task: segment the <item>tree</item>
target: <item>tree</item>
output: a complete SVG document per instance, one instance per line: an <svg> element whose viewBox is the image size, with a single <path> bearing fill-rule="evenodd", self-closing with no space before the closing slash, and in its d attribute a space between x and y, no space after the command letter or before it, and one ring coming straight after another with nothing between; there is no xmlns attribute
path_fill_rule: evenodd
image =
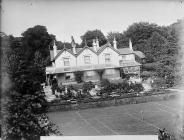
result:
<svg viewBox="0 0 184 140"><path fill-rule="evenodd" d="M167 43L168 43L167 41L163 36L156 32L153 32L152 35L148 40L148 45L149 51L148 51L151 55L152 53L152 56L154 60L155 61L157 61L161 58L159 57L163 57L161 55L165 54L167 47Z"/></svg>
<svg viewBox="0 0 184 140"><path fill-rule="evenodd" d="M60 50L64 49L64 47L67 49L72 49L71 43L67 42L56 41L56 45L58 50ZM79 48L80 46L77 42L76 44L76 48ZM52 47L51 49L53 49Z"/></svg>
<svg viewBox="0 0 184 140"><path fill-rule="evenodd" d="M29 62L28 66L29 65L33 65L30 63L35 63L32 61L34 58L35 53L37 50L45 61L42 61L43 63L39 65L42 65L43 74L45 72L44 69L44 68L49 62L47 61L50 61L50 51L49 53L50 46L55 38L55 36L48 33L46 28L45 26L37 25L31 28L29 28L24 32L22 34L22 41L24 48L21 48L25 50L24 53L26 53L26 58L28 63ZM42 75L42 77L40 77L40 79L43 83L45 80L45 75Z"/></svg>
<svg viewBox="0 0 184 140"><path fill-rule="evenodd" d="M83 36L81 36L82 41L81 46L84 47L85 46L85 42L86 40L86 44L90 47L92 47L92 45L93 39L94 39L98 38L99 42L99 44L100 46L106 44L107 43L107 39L106 38L102 32L100 30L96 29L97 30L90 30L86 32Z"/></svg>
<svg viewBox="0 0 184 140"><path fill-rule="evenodd" d="M121 33L117 32L109 32L107 36L108 41L111 43L112 46L113 44L114 37L116 39L117 43L117 48L123 48L128 46L128 41L129 39Z"/></svg>
<svg viewBox="0 0 184 140"><path fill-rule="evenodd" d="M3 139L24 139L28 140L33 139L39 139L40 136L43 135L60 134L53 126L53 123L49 121L45 113L47 112L47 104L39 76L41 74L35 74L35 72L39 72L41 66L40 64L43 59L39 51L32 51L33 56L30 56L34 59L29 59L30 55L26 54L29 54L30 49L25 49L29 46L26 46L21 38L15 38L11 35L8 39L8 43L3 43L3 51L2 55L3 59L3 78L5 75L9 82L6 86L7 89L3 91L3 98L7 101L6 106L7 114L5 118L6 126L3 132ZM5 38L0 38L3 40Z"/></svg>

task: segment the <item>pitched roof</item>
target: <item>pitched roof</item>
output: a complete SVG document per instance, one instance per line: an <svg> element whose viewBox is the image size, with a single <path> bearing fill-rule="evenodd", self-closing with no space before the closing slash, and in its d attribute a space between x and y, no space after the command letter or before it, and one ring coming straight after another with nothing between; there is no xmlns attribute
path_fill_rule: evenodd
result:
<svg viewBox="0 0 184 140"><path fill-rule="evenodd" d="M118 52L122 55L131 54L135 52L129 48L121 48L117 50L120 51Z"/></svg>
<svg viewBox="0 0 184 140"><path fill-rule="evenodd" d="M105 48L109 47L110 48L119 54L119 53L118 49L117 51L114 47L113 48L109 42L99 48L97 52L98 52L99 55Z"/></svg>
<svg viewBox="0 0 184 140"><path fill-rule="evenodd" d="M121 55L134 54L141 58L145 58L145 56L142 52L138 51L134 51L132 50L128 47L116 49L109 43L109 42L105 44L99 48L97 48L97 52L95 51L93 47L86 46L82 48L76 48L76 54L74 54L72 49L67 49L65 48L61 50L57 50L57 54L55 58L54 59L53 50L50 50L50 54L51 60L52 61L56 59L57 59L58 56L65 50L72 54L72 55L77 56L81 53L86 49L88 49L92 51L93 52L98 55L99 54L106 48L108 47L115 51L116 52Z"/></svg>
<svg viewBox="0 0 184 140"><path fill-rule="evenodd" d="M80 50L77 52L77 56L81 54L79 53L82 53L85 49L89 49L90 50L96 54L98 53L94 51L92 47L86 46L84 47Z"/></svg>
<svg viewBox="0 0 184 140"><path fill-rule="evenodd" d="M145 58L145 54L140 51L134 51L134 54L141 58Z"/></svg>
<svg viewBox="0 0 184 140"><path fill-rule="evenodd" d="M63 51L67 51L68 52L74 56L76 55L69 49L63 48L65 49L60 50L58 54L57 52L57 55L51 60L56 60Z"/></svg>

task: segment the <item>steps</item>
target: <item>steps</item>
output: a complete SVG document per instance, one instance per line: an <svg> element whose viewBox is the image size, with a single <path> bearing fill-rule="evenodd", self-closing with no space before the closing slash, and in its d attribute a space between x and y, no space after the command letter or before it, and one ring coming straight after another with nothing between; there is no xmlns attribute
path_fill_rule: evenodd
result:
<svg viewBox="0 0 184 140"><path fill-rule="evenodd" d="M56 96L52 94L52 91L50 86L46 86L44 89L45 95L46 95L46 99L49 103L50 102L55 99L56 99Z"/></svg>

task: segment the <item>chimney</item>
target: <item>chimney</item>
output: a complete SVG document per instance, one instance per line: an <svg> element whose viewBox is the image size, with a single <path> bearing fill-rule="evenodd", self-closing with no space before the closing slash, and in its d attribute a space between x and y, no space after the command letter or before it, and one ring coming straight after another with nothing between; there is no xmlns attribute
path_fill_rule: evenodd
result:
<svg viewBox="0 0 184 140"><path fill-rule="evenodd" d="M72 39L71 46L72 44L73 53L76 54L76 46L73 36L71 36L71 41Z"/></svg>
<svg viewBox="0 0 184 140"><path fill-rule="evenodd" d="M129 39L129 47L132 51L133 50L132 45L131 39Z"/></svg>
<svg viewBox="0 0 184 140"><path fill-rule="evenodd" d="M57 47L55 43L55 39L54 41L53 50L53 52L54 58L57 54Z"/></svg>
<svg viewBox="0 0 184 140"><path fill-rule="evenodd" d="M96 49L99 49L99 42L97 36L96 39Z"/></svg>
<svg viewBox="0 0 184 140"><path fill-rule="evenodd" d="M97 51L97 45L95 41L95 39L93 39L93 43L92 44L94 51Z"/></svg>
<svg viewBox="0 0 184 140"><path fill-rule="evenodd" d="M113 45L116 50L117 48L117 42L114 36Z"/></svg>

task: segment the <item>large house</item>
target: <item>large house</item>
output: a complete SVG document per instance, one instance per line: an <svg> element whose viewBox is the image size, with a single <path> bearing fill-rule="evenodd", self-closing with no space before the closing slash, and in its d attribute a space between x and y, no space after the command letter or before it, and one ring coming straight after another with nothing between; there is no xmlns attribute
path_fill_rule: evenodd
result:
<svg viewBox="0 0 184 140"><path fill-rule="evenodd" d="M47 79L48 79L53 76L56 76L59 85L60 84L69 84L76 83L76 78L75 80L76 72L79 71L82 73L82 77L83 81L91 81L95 82L100 80L101 79L105 79L114 80L122 78L127 74L134 74L138 76L140 75L140 66L142 65L135 60L135 56L137 56L141 58L144 58L144 54L142 52L133 50L131 40L129 40L129 47L123 48L117 48L117 42L115 38L114 37L113 46L108 42L108 43L102 46L99 46L99 42L98 39L94 39L93 42L92 47L90 47L86 45L82 48L76 48L76 45L74 40L72 36L71 48L73 49L66 49L65 47L61 50L57 50L57 47L54 42L53 50L50 50L50 54L52 62L52 66L48 67L46 67L46 71Z"/></svg>

